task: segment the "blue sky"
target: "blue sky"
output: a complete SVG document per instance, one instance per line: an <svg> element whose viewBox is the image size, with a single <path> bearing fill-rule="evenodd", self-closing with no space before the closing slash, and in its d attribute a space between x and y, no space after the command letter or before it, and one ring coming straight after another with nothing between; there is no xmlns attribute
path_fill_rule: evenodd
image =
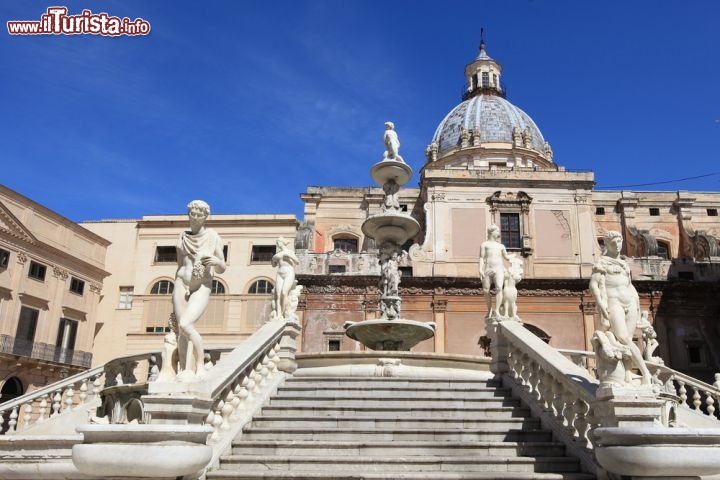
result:
<svg viewBox="0 0 720 480"><path fill-rule="evenodd" d="M719 172L720 120L720 1L578 1L542 0L472 1L372 0L362 1L298 0L203 2L81 1L45 3L34 1L2 1L0 100L3 112L0 131L1 183L76 221L106 218L137 218L147 214L181 213L191 198L207 199L215 213L302 213L299 195L309 186L370 186L369 168L382 157L383 122L393 120L402 142L401 153L417 174L408 186L416 185L425 150L439 121L460 101L464 66L477 55L480 26L484 27L488 53L503 64L508 100L530 114L553 147L556 162L572 170L594 170L598 187L658 182ZM141 17L151 23L151 34L137 37L65 36L10 36L4 26L8 20L38 20L48 7L59 3L75 15L86 9L132 19ZM700 179L635 189L720 191L720 174Z"/></svg>

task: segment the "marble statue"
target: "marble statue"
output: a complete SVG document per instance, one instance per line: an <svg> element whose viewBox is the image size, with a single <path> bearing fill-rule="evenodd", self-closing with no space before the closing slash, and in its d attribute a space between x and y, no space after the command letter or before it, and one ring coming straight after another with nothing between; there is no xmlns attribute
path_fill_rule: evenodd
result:
<svg viewBox="0 0 720 480"><path fill-rule="evenodd" d="M641 330L642 334L644 348L643 349L643 357L646 362L653 362L661 364L665 362L659 357L653 356L653 354L659 345L657 338L657 334L654 328L648 319L648 311L643 311L641 315L641 319L638 326Z"/></svg>
<svg viewBox="0 0 720 480"><path fill-rule="evenodd" d="M715 382L714 380L713 386L714 388L719 389L720 389L720 373L715 373L714 376Z"/></svg>
<svg viewBox="0 0 720 480"><path fill-rule="evenodd" d="M387 182L383 185L383 190L385 194L383 209L385 211L392 210L396 211L400 209L399 197L399 193L400 187L396 182L391 180Z"/></svg>
<svg viewBox="0 0 720 480"><path fill-rule="evenodd" d="M400 143L398 136L394 128L393 122L385 122L385 132L383 137L383 141L387 149L384 154L383 160L388 160L405 162L399 154Z"/></svg>
<svg viewBox="0 0 720 480"><path fill-rule="evenodd" d="M633 335L641 317L638 294L631 282L630 268L625 260L621 258L622 237L619 232L607 231L604 238L605 251L593 266L589 288L599 310L602 328L594 333L592 342L595 349L598 362L598 373L601 383L610 383L622 385L631 385L633 377L632 372L633 365L640 370L642 385L651 385L651 375L646 365L641 351L633 341ZM621 379L620 370L623 374Z"/></svg>
<svg viewBox="0 0 720 480"><path fill-rule="evenodd" d="M173 310L178 326L178 349L181 370L177 377L178 381L191 381L204 375L204 352L202 338L194 326L207 307L211 291L212 281L215 274L223 273L226 269L221 238L214 230L204 227L210 212L210 206L202 200L194 200L187 205L190 229L181 233L176 246L178 267L172 296Z"/></svg>
<svg viewBox="0 0 720 480"><path fill-rule="evenodd" d="M503 313L504 316L519 321L520 319L517 314L517 299L518 293L516 284L522 280L523 268L523 260L515 255L510 256L510 268L505 270L502 301Z"/></svg>
<svg viewBox="0 0 720 480"><path fill-rule="evenodd" d="M303 286L298 284L295 280L294 285L289 294L289 307L286 318L296 321L298 321L297 313L296 312L298 307Z"/></svg>
<svg viewBox="0 0 720 480"><path fill-rule="evenodd" d="M507 252L505 247L500 241L500 228L493 224L487 228L487 240L483 242L480 248L479 270L480 278L482 283L487 306L487 317L490 318L494 313L496 317L501 317L500 308L503 303L503 287L505 283L505 268L503 259L510 261L511 257ZM496 290L496 299L494 312L492 306L490 290L493 285Z"/></svg>
<svg viewBox="0 0 720 480"><path fill-rule="evenodd" d="M281 237L276 240L276 252L272 258L271 262L273 267L277 267L276 284L273 293L273 311L270 318L287 318L290 307L290 292L296 287L295 276L295 267L299 265L299 261L295 254L290 248L290 240Z"/></svg>
<svg viewBox="0 0 720 480"><path fill-rule="evenodd" d="M522 139L522 133L520 128L516 126L515 128L514 126L512 132L513 144L515 147L519 147L523 146Z"/></svg>

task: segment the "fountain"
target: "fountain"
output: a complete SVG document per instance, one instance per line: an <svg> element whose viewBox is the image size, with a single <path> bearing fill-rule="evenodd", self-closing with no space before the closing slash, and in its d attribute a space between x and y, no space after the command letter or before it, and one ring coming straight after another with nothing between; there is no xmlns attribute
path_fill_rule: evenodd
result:
<svg viewBox="0 0 720 480"><path fill-rule="evenodd" d="M382 212L366 219L362 226L363 233L369 238L374 239L379 248L379 260L381 271L379 285L381 318L359 322L345 322L346 335L373 350L390 351L407 351L420 342L434 336L435 323L425 323L401 318L401 299L399 295L399 286L401 274L398 267L398 261L402 251L401 246L410 238L416 235L420 229L419 223L408 214L401 211L398 196L400 187L408 182L412 175L412 170L398 153L400 144L392 122L386 122L384 140L387 149L382 160L374 165L371 170L371 175L376 182L381 185L385 194Z"/></svg>

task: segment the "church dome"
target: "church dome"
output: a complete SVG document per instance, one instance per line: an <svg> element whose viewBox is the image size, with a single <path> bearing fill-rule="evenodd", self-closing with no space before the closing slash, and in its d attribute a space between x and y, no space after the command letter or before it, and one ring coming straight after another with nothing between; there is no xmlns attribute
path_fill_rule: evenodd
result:
<svg viewBox="0 0 720 480"><path fill-rule="evenodd" d="M479 143L496 142L513 143L513 131L526 135L529 131L530 149L543 152L545 141L540 131L532 119L523 111L502 97L495 95L478 95L464 101L455 107L442 121L437 128L432 141L438 145L439 154L461 147L461 129L471 132L479 132Z"/></svg>
<svg viewBox="0 0 720 480"><path fill-rule="evenodd" d="M553 152L535 123L525 112L505 99L505 87L501 82L502 65L487 55L484 41L481 41L479 55L465 67L466 86L461 103L451 110L438 126L432 140L426 151L428 163L432 163L435 167L471 165L480 168L489 168L495 166L545 168L553 168Z"/></svg>

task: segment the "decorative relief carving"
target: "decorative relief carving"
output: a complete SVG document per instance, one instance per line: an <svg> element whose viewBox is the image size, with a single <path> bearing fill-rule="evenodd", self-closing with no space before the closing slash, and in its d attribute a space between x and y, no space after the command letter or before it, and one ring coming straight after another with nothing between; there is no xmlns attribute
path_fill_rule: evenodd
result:
<svg viewBox="0 0 720 480"><path fill-rule="evenodd" d="M102 289L102 284L92 283L89 286L89 290L94 293L99 294L101 293Z"/></svg>
<svg viewBox="0 0 720 480"><path fill-rule="evenodd" d="M447 195L443 192L433 193L432 198L434 200L445 200L446 196Z"/></svg>
<svg viewBox="0 0 720 480"><path fill-rule="evenodd" d="M551 211L560 225L564 232L561 237L566 239L571 237L571 230L569 222L565 215L564 211L560 210L551 210Z"/></svg>
<svg viewBox="0 0 720 480"><path fill-rule="evenodd" d="M53 266L53 276L62 280L66 280L68 277L68 271L63 269L62 268L57 266Z"/></svg>
<svg viewBox="0 0 720 480"><path fill-rule="evenodd" d="M520 297L528 296L533 297L555 297L574 296L578 296L579 292L571 290L565 289L544 289L542 290L538 289L528 290L524 289L520 289L518 293Z"/></svg>
<svg viewBox="0 0 720 480"><path fill-rule="evenodd" d="M588 202L588 197L590 197L586 194L578 194L577 192L574 196L574 201L579 204L587 204Z"/></svg>
<svg viewBox="0 0 720 480"><path fill-rule="evenodd" d="M17 255L17 262L20 264L25 264L28 258L26 253L24 252L18 252Z"/></svg>

